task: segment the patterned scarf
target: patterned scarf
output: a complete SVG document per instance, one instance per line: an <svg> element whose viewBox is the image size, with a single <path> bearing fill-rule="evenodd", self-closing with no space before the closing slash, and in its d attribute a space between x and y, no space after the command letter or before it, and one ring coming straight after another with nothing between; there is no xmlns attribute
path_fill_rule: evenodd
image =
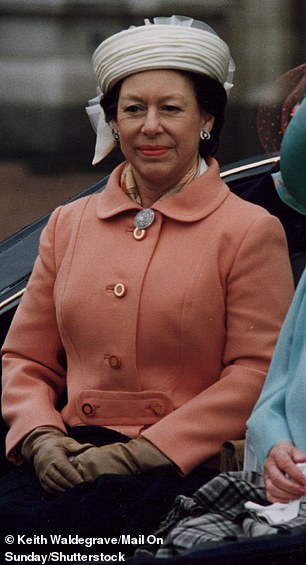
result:
<svg viewBox="0 0 306 565"><path fill-rule="evenodd" d="M142 206L142 200L134 177L132 165L127 162L123 169L121 176L120 184L122 189L124 193L128 195L133 201ZM188 171L177 185L173 188L168 191L158 199L161 200L166 198L173 194L178 192L183 189L186 185L190 184L197 176L203 172L202 170L203 164L201 160L199 164L197 160L192 167Z"/></svg>

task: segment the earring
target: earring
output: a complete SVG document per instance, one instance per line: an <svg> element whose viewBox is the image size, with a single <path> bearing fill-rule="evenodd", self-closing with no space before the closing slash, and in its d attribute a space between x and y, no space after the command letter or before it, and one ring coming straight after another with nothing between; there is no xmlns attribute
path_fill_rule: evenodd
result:
<svg viewBox="0 0 306 565"><path fill-rule="evenodd" d="M210 140L211 136L209 131L205 129L201 129L200 134L200 136L201 140L206 141Z"/></svg>
<svg viewBox="0 0 306 565"><path fill-rule="evenodd" d="M119 131L113 130L112 131L113 137L116 143L119 143L120 139L120 135Z"/></svg>

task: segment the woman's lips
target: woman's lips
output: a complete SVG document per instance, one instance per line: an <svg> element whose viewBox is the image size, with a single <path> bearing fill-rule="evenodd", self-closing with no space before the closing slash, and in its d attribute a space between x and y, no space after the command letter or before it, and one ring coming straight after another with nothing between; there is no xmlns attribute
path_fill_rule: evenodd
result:
<svg viewBox="0 0 306 565"><path fill-rule="evenodd" d="M167 153L168 152L170 148L168 146L154 145L149 146L145 145L146 146L141 146L140 145L139 150L144 156L153 157L158 157L163 155Z"/></svg>

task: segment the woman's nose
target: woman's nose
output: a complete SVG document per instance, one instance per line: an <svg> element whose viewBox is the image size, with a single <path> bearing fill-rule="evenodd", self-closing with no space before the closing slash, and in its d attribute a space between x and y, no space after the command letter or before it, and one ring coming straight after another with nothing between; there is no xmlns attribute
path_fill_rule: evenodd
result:
<svg viewBox="0 0 306 565"><path fill-rule="evenodd" d="M146 134L147 135L156 135L156 134L161 132L162 130L162 126L159 113L157 109L152 108L147 110L142 127L142 133Z"/></svg>

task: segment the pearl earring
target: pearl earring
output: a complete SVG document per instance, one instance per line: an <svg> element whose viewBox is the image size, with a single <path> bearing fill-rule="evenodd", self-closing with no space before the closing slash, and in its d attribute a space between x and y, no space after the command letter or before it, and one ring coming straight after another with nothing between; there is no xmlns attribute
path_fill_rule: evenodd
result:
<svg viewBox="0 0 306 565"><path fill-rule="evenodd" d="M119 143L120 139L120 135L119 131L113 130L112 131L113 137L116 143Z"/></svg>
<svg viewBox="0 0 306 565"><path fill-rule="evenodd" d="M200 136L201 140L206 141L210 140L211 136L209 131L205 129L201 129L200 134Z"/></svg>

